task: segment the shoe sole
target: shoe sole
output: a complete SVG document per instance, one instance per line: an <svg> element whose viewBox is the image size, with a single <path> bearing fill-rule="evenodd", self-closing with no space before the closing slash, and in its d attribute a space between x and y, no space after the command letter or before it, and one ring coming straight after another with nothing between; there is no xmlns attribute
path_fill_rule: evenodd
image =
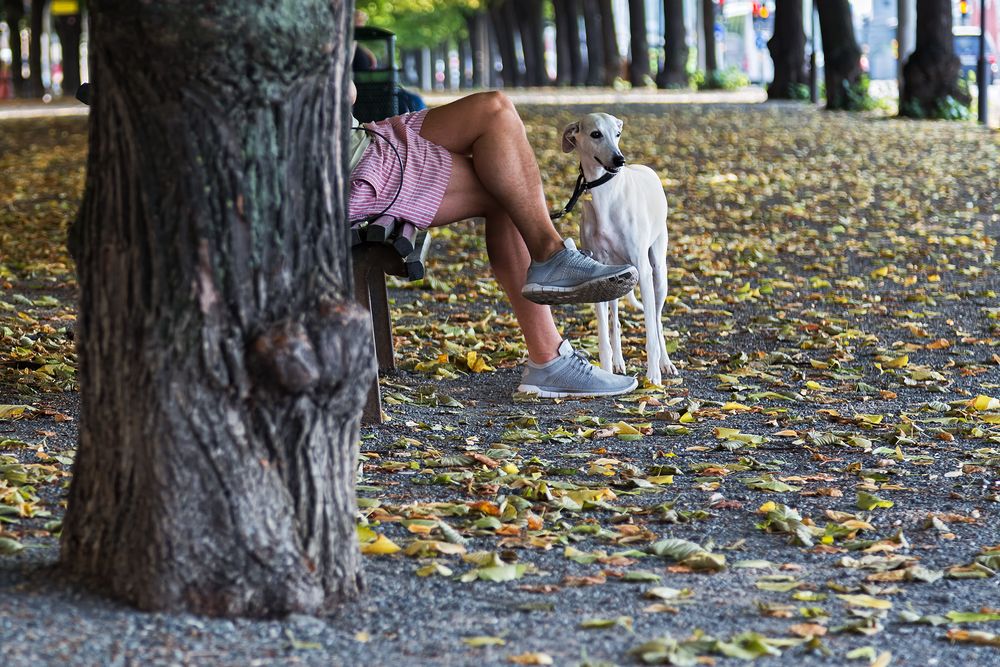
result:
<svg viewBox="0 0 1000 667"><path fill-rule="evenodd" d="M607 397L620 395L628 393L632 391L638 386L638 382L633 378L631 385L627 388L602 392L573 392L549 390L533 385L522 384L518 386L517 392L522 393L532 394L542 398L576 398Z"/></svg>
<svg viewBox="0 0 1000 667"><path fill-rule="evenodd" d="M552 305L576 303L595 303L613 301L625 296L634 289L638 281L638 274L635 268L630 267L616 274L593 279L584 283L568 287L549 286L532 283L526 284L522 290L522 296L533 302L543 305Z"/></svg>

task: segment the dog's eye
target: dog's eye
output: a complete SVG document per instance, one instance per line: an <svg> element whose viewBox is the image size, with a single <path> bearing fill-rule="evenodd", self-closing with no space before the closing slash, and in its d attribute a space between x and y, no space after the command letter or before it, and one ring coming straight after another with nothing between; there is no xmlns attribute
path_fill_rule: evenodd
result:
<svg viewBox="0 0 1000 667"><path fill-rule="evenodd" d="M616 137L620 137L621 136L621 132L618 132L616 135Z"/></svg>
<svg viewBox="0 0 1000 667"><path fill-rule="evenodd" d="M592 132L591 131L590 136L595 139L599 139L603 136L601 132L596 130Z"/></svg>

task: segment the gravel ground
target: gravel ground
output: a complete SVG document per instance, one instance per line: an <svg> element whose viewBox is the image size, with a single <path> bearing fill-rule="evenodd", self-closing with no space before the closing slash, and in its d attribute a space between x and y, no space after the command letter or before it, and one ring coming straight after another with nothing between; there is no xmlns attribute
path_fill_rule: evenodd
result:
<svg viewBox="0 0 1000 667"><path fill-rule="evenodd" d="M433 502L468 504L516 495L509 479L473 465L448 465L444 457L476 452L517 466L517 480L534 471L547 482L613 489L616 499L578 512L536 503L547 523L533 546L523 530L505 538L460 520L468 552L486 551L534 568L517 581L457 581L470 567L457 557L411 558L400 553L366 558L367 594L332 617L235 621L139 612L63 580L56 568L58 542L44 526L61 513L66 477L38 486L43 506L54 516L25 519L14 527L27 549L0 559L0 665L507 665L549 659L556 665L637 664L629 649L659 636L682 640L702 632L723 639L751 630L769 638L795 638L794 626L816 622L826 635L757 659L759 665L866 665L888 651L893 665L1000 665L1000 648L946 640L948 630L997 631L998 623L908 623L902 611L925 617L1000 608L1000 577L906 582L872 579L873 570L842 566L846 558L905 556L936 572L967 564L985 547L1000 544L997 429L965 408L929 410L927 405L1000 393L993 312L1000 288L993 251L1000 226L996 136L964 127L852 117L771 105L756 107L691 107L666 116L642 106L614 109L634 132L650 132L651 160L666 175L671 208L672 301L666 319L682 379L617 401L512 402L520 350L505 304L486 275L481 245L472 234L437 234L428 289L393 288L401 370L383 379L389 423L362 431L364 513L374 530L405 547L415 536L393 517ZM32 419L0 421L0 437L28 442L54 457L73 449L78 398L73 393L26 396L0 384L0 405L28 401L39 410ZM871 525L858 536L875 541L865 553L840 538L807 549L757 527L767 501L788 504L822 527L826 511L850 513ZM668 536L693 541L726 556L728 568L715 573L694 573L670 561L626 551ZM589 309L557 309L559 325L585 349L594 347ZM566 117L529 109L523 115L538 131L542 161ZM627 311L625 333L631 372L641 373L641 318ZM644 493L628 480L662 473L667 464L678 468L673 481ZM774 493L746 486L748 478L770 474L802 489ZM724 446L715 431L719 426L766 438L763 442ZM755 168L768 173L788 196L741 184ZM847 604L834 594L866 594L891 603L891 611ZM498 370L470 374L459 361L474 348ZM691 590L651 612L651 586ZM858 512L858 490L895 502L892 508ZM830 167L824 179L797 170L787 152ZM783 279L795 285L744 298L743 282L756 288ZM622 438L605 430L623 420L642 430L641 438ZM918 362L946 378L907 383ZM10 285L33 298L56 291L29 281ZM797 579L791 590L762 590L764 577ZM586 564L566 557L566 547L607 558ZM455 575L415 576L416 569L436 562ZM37 464L36 449L1 452ZM755 394L771 389L799 396L791 401ZM631 582L626 574L643 570L661 579ZM893 281L878 273L889 261L902 277ZM837 443L815 442L809 433L839 434ZM742 128L742 150L737 155L728 134ZM892 370L890 361L908 350L909 365ZM851 650L872 646L870 656L849 660ZM944 526L927 527L930 513L943 517ZM929 156L912 164L899 157L912 153ZM859 415L884 415L884 422L866 423ZM850 220L837 236L838 210ZM778 128L786 135L773 143L766 132ZM872 165L854 173L856 155ZM572 164L557 180L571 182ZM922 277L907 285L904 270ZM740 662L714 653L721 665ZM641 542L623 538L648 530ZM742 387L720 376L738 374ZM853 275L864 284L836 283Z"/></svg>

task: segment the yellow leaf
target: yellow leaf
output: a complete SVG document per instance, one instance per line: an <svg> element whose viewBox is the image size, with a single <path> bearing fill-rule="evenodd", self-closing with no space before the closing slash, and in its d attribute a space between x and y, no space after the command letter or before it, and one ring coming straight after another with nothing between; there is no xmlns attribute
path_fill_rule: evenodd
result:
<svg viewBox="0 0 1000 667"><path fill-rule="evenodd" d="M509 656L508 660L514 664L525 665L554 665L553 659L549 654L538 652L527 652L522 654Z"/></svg>
<svg viewBox="0 0 1000 667"><path fill-rule="evenodd" d="M874 270L870 274L872 278L879 278L887 276L889 271L890 266L884 266L878 268Z"/></svg>
<svg viewBox="0 0 1000 667"><path fill-rule="evenodd" d="M383 535L379 535L373 542L361 545L361 552L366 555L389 555L400 551L400 547Z"/></svg>
<svg viewBox="0 0 1000 667"><path fill-rule="evenodd" d="M620 421L610 426L617 435L641 435L641 432L629 424Z"/></svg>
<svg viewBox="0 0 1000 667"><path fill-rule="evenodd" d="M696 421L692 414L689 412L685 412L679 419L679 423L692 423Z"/></svg>
<svg viewBox="0 0 1000 667"><path fill-rule="evenodd" d="M729 412L732 411L748 411L752 409L748 406L737 402L728 402L722 406L721 410Z"/></svg>
<svg viewBox="0 0 1000 667"><path fill-rule="evenodd" d="M908 366L908 355L904 354L894 358L886 362L885 366L892 368L902 368Z"/></svg>
<svg viewBox="0 0 1000 667"><path fill-rule="evenodd" d="M984 395L980 394L970 401L969 406L978 411L997 410L1000 406L1000 400Z"/></svg>
<svg viewBox="0 0 1000 667"><path fill-rule="evenodd" d="M505 640L499 637L491 636L477 636L473 637L463 638L462 641L469 646L475 648L487 646L501 646L506 644Z"/></svg>
<svg viewBox="0 0 1000 667"><path fill-rule="evenodd" d="M863 607L877 609L889 609L893 606L891 601L874 597L869 595L859 594L854 595L848 594L838 594L837 597L845 601L851 606Z"/></svg>
<svg viewBox="0 0 1000 667"><path fill-rule="evenodd" d="M776 509L776 503L773 501L768 501L763 504L758 508L757 513L767 513L772 511Z"/></svg>

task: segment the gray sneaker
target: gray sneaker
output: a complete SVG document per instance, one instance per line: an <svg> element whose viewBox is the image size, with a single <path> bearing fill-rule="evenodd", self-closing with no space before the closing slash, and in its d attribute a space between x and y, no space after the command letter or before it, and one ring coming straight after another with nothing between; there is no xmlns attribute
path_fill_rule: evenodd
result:
<svg viewBox="0 0 1000 667"><path fill-rule="evenodd" d="M526 283L522 290L522 295L533 302L546 305L572 303L595 303L615 300L631 292L638 281L638 273L635 267L628 265L604 265L577 249L572 239L567 238L563 243L564 249L543 262L532 261L527 273Z"/></svg>
<svg viewBox="0 0 1000 667"><path fill-rule="evenodd" d="M584 353L574 351L568 340L563 340L558 349L558 357L543 364L538 364L528 361L522 375L522 382L518 388L519 392L535 394L544 398L572 398L600 396L612 396L626 393L636 388L638 382L635 378L613 374L591 364Z"/></svg>

